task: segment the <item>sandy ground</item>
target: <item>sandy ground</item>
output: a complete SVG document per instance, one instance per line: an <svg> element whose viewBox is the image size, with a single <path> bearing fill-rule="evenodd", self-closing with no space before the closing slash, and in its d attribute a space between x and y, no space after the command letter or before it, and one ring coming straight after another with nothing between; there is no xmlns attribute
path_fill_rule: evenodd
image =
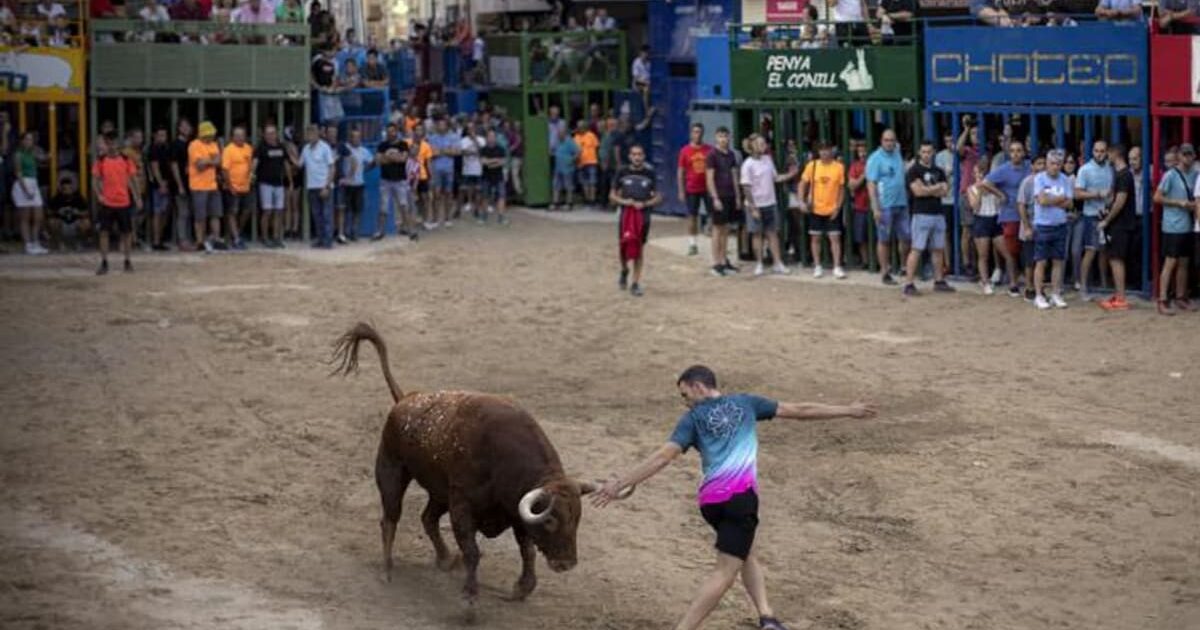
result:
<svg viewBox="0 0 1200 630"><path fill-rule="evenodd" d="M458 628L461 573L439 573L417 519L425 493L410 491L398 535L396 581L381 583L373 456L389 397L372 352L356 379L329 378L325 361L334 338L358 319L372 320L389 340L399 381L407 389L465 388L513 395L541 421L572 472L596 478L632 464L664 441L682 409L672 383L679 370L696 361L713 365L729 390L755 391L789 400L874 400L883 410L878 420L761 424L762 551L774 604L783 619L798 629L1027 629L1196 630L1200 623L1200 315L1161 318L1145 307L1117 316L1075 302L1068 311L1043 313L1007 296L928 296L906 301L872 279L714 278L706 275L706 257L683 257L682 223L657 221L643 299L616 292L612 219L582 216L566 221L519 213L510 229L461 225L412 245L215 256L138 256L136 274L93 278L90 257L0 258L0 405L0 627L19 629L296 628ZM692 454L607 512L586 509L579 536L581 564L569 574L553 574L540 562L540 589L524 605L502 602L520 568L511 536L483 543L481 628L670 628L712 561L711 539L692 502L699 464ZM707 628L751 627L751 611L742 593L731 591Z"/></svg>

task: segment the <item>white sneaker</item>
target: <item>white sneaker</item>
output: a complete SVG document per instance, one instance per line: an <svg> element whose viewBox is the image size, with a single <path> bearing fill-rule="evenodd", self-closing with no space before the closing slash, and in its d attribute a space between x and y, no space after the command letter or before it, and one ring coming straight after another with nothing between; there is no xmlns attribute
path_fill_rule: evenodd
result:
<svg viewBox="0 0 1200 630"><path fill-rule="evenodd" d="M1068 308L1068 305L1061 295L1057 294L1053 294L1050 296L1050 300L1054 307L1061 309Z"/></svg>
<svg viewBox="0 0 1200 630"><path fill-rule="evenodd" d="M992 273L990 279L991 284L994 285L1000 283L1002 276L1002 272L997 267Z"/></svg>
<svg viewBox="0 0 1200 630"><path fill-rule="evenodd" d="M35 255L44 255L49 254L49 250L36 241L33 245Z"/></svg>
<svg viewBox="0 0 1200 630"><path fill-rule="evenodd" d="M426 231L430 231L434 230L436 226L431 222L426 222L422 224L424 225L423 226Z"/></svg>
<svg viewBox="0 0 1200 630"><path fill-rule="evenodd" d="M987 296L990 296L994 294L994 288L992 283L988 282L984 282L982 285L982 293Z"/></svg>
<svg viewBox="0 0 1200 630"><path fill-rule="evenodd" d="M846 279L846 274L843 268L837 265L834 269L833 274L836 279Z"/></svg>
<svg viewBox="0 0 1200 630"><path fill-rule="evenodd" d="M758 263L755 267L753 275L757 277L764 275L764 268L762 264Z"/></svg>
<svg viewBox="0 0 1200 630"><path fill-rule="evenodd" d="M824 274L823 268L820 264L814 267L813 276L815 278L822 278Z"/></svg>
<svg viewBox="0 0 1200 630"><path fill-rule="evenodd" d="M1046 299L1044 295L1038 294L1034 301L1035 306L1040 310L1047 310L1051 308L1050 302Z"/></svg>
<svg viewBox="0 0 1200 630"><path fill-rule="evenodd" d="M449 228L453 227L453 222L450 220L446 220L444 224L445 228Z"/></svg>
<svg viewBox="0 0 1200 630"><path fill-rule="evenodd" d="M31 242L26 242L24 248L26 255L35 255L36 251L35 244Z"/></svg>
<svg viewBox="0 0 1200 630"><path fill-rule="evenodd" d="M787 275L791 273L791 270L785 266L781 264L776 264L773 268L773 273L781 275Z"/></svg>

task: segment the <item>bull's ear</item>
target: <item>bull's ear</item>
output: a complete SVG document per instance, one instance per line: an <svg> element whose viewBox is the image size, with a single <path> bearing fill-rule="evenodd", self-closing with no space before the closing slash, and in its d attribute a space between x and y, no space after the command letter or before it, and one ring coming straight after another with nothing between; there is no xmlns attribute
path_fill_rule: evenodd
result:
<svg viewBox="0 0 1200 630"><path fill-rule="evenodd" d="M597 491L602 485L598 482L578 482L578 484L581 496L590 494Z"/></svg>

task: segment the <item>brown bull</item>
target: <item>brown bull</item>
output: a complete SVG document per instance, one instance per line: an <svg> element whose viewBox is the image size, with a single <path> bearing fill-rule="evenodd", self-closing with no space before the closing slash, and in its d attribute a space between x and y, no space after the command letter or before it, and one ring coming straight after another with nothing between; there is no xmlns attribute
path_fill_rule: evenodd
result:
<svg viewBox="0 0 1200 630"><path fill-rule="evenodd" d="M374 345L395 404L385 423L377 455L375 473L383 510L381 525L385 576L390 582L393 543L406 489L414 479L430 494L420 520L433 544L438 566L449 570L454 563L439 530L439 520L447 511L467 573L464 589L469 616L478 593L477 570L480 554L475 535L479 532L492 539L511 527L522 557L522 572L514 587L513 598L522 600L536 588L535 550L541 550L552 570L562 572L577 564L576 533L581 514L581 496L596 490L596 485L567 478L557 453L535 420L509 399L486 394L463 392L403 393L391 374L384 341L372 327L361 322L338 340L333 359L340 362L337 373L348 374L357 369L359 345L365 340Z"/></svg>

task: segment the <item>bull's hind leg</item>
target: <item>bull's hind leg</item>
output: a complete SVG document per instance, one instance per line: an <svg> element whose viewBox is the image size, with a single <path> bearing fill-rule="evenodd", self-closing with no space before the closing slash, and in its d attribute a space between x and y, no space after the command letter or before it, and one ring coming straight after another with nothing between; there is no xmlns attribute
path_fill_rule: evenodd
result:
<svg viewBox="0 0 1200 630"><path fill-rule="evenodd" d="M512 598L517 601L522 601L536 589L537 581L535 572L536 560L536 549L530 536L521 526L514 526L512 530L519 549L522 561L522 571L514 587Z"/></svg>
<svg viewBox="0 0 1200 630"><path fill-rule="evenodd" d="M382 509L382 516L380 521L384 567L383 580L390 582L393 565L392 553L397 525L401 516L403 499L407 488L412 480L412 476L402 462L388 456L381 450L377 457L375 473L377 486L380 493Z"/></svg>
<svg viewBox="0 0 1200 630"><path fill-rule="evenodd" d="M431 497L423 511L421 517L422 525L434 548L438 568L447 571L455 567L460 562L460 557L451 555L443 539L439 526L440 519L448 510L448 506L443 502L437 501Z"/></svg>

